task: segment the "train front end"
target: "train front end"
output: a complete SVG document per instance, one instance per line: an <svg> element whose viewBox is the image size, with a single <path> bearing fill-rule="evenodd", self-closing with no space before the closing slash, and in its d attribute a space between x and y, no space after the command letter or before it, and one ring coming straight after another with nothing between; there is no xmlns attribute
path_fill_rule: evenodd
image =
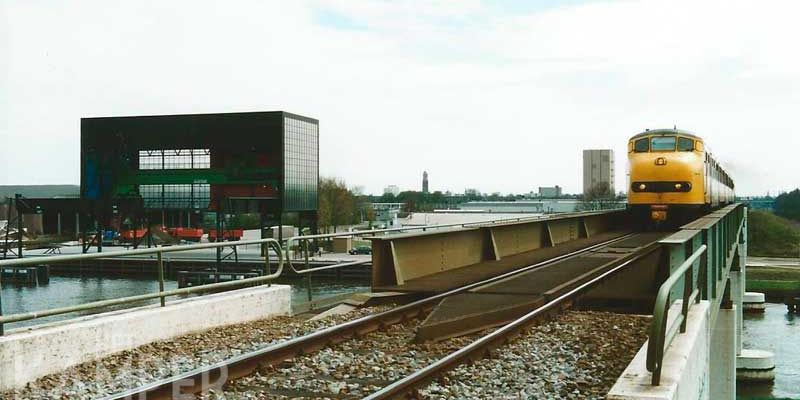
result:
<svg viewBox="0 0 800 400"><path fill-rule="evenodd" d="M628 207L637 219L646 220L659 225L668 221L679 223L700 211L705 203L704 188L704 153L702 139L690 133L673 129L643 131L630 139L628 155L629 167Z"/></svg>

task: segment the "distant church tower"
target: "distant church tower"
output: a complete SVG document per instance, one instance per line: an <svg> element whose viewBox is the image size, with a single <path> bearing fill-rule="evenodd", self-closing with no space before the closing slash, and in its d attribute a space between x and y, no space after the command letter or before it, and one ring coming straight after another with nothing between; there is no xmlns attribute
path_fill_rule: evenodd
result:
<svg viewBox="0 0 800 400"><path fill-rule="evenodd" d="M422 188L422 192L427 194L428 192L429 194L429 188L428 175L427 171L424 171L423 173Z"/></svg>

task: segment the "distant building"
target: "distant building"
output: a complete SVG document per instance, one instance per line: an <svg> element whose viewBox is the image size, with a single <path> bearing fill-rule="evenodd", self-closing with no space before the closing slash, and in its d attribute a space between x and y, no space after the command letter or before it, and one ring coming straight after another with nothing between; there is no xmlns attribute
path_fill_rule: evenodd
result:
<svg viewBox="0 0 800 400"><path fill-rule="evenodd" d="M562 188L557 185L553 187L538 187L538 197L545 197L552 198L561 197L563 193L562 192Z"/></svg>
<svg viewBox="0 0 800 400"><path fill-rule="evenodd" d="M383 193L386 194L392 194L393 196L397 196L400 192L399 187L395 185L390 185L385 188L384 189Z"/></svg>
<svg viewBox="0 0 800 400"><path fill-rule="evenodd" d="M587 193L593 188L599 185L604 184L608 185L611 193L613 194L615 189L614 180L615 171L614 170L614 163L613 150L607 149L590 149L588 150L583 150L583 192Z"/></svg>
<svg viewBox="0 0 800 400"><path fill-rule="evenodd" d="M422 190L423 193L429 193L429 187L428 174L425 170L423 173Z"/></svg>
<svg viewBox="0 0 800 400"><path fill-rule="evenodd" d="M532 213L537 214L573 212L577 210L580 202L576 200L522 200L520 201L472 201L461 204L459 208L464 211L479 211L485 213Z"/></svg>
<svg viewBox="0 0 800 400"><path fill-rule="evenodd" d="M371 205L375 213L376 218L374 219L378 227L392 227L397 225L397 219L398 215L402 210L405 204L406 203L372 203Z"/></svg>
<svg viewBox="0 0 800 400"><path fill-rule="evenodd" d="M464 190L466 191L464 192L465 196L480 196L480 192L476 189L471 189L469 188Z"/></svg>

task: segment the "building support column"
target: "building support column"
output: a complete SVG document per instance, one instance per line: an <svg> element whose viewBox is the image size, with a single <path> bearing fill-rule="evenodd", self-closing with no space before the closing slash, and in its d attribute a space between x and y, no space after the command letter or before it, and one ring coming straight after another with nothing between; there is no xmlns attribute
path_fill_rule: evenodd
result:
<svg viewBox="0 0 800 400"><path fill-rule="evenodd" d="M721 308L718 312L715 325L711 328L709 373L710 399L734 400L736 396L736 352L737 310L734 304L731 309Z"/></svg>

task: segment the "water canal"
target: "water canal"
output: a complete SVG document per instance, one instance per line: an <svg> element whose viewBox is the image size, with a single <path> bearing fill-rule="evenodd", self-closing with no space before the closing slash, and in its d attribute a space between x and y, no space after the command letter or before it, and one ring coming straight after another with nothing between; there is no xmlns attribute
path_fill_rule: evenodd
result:
<svg viewBox="0 0 800 400"><path fill-rule="evenodd" d="M743 400L770 399L800 399L800 351L798 347L800 343L800 318L796 315L787 313L786 306L782 304L768 303L764 314L745 314L743 329L743 347L770 351L775 354L775 380L773 384L749 386L740 385L737 387L738 399Z"/></svg>
<svg viewBox="0 0 800 400"><path fill-rule="evenodd" d="M5 315L42 310L81 304L95 301L158 292L158 282L149 278L83 276L51 276L49 283L38 287L3 284L1 293L3 313ZM369 291L369 279L344 279L312 277L312 296L314 300L333 295ZM297 278L286 279L282 278L274 282L292 286L292 304L307 302L307 288L305 279ZM72 313L6 325L6 329L10 329L73 318L80 314ZM164 283L167 290L177 288L177 281L169 280ZM98 312L114 310L113 306ZM157 303L157 299L141 304ZM116 308L127 308L131 305L124 305Z"/></svg>

